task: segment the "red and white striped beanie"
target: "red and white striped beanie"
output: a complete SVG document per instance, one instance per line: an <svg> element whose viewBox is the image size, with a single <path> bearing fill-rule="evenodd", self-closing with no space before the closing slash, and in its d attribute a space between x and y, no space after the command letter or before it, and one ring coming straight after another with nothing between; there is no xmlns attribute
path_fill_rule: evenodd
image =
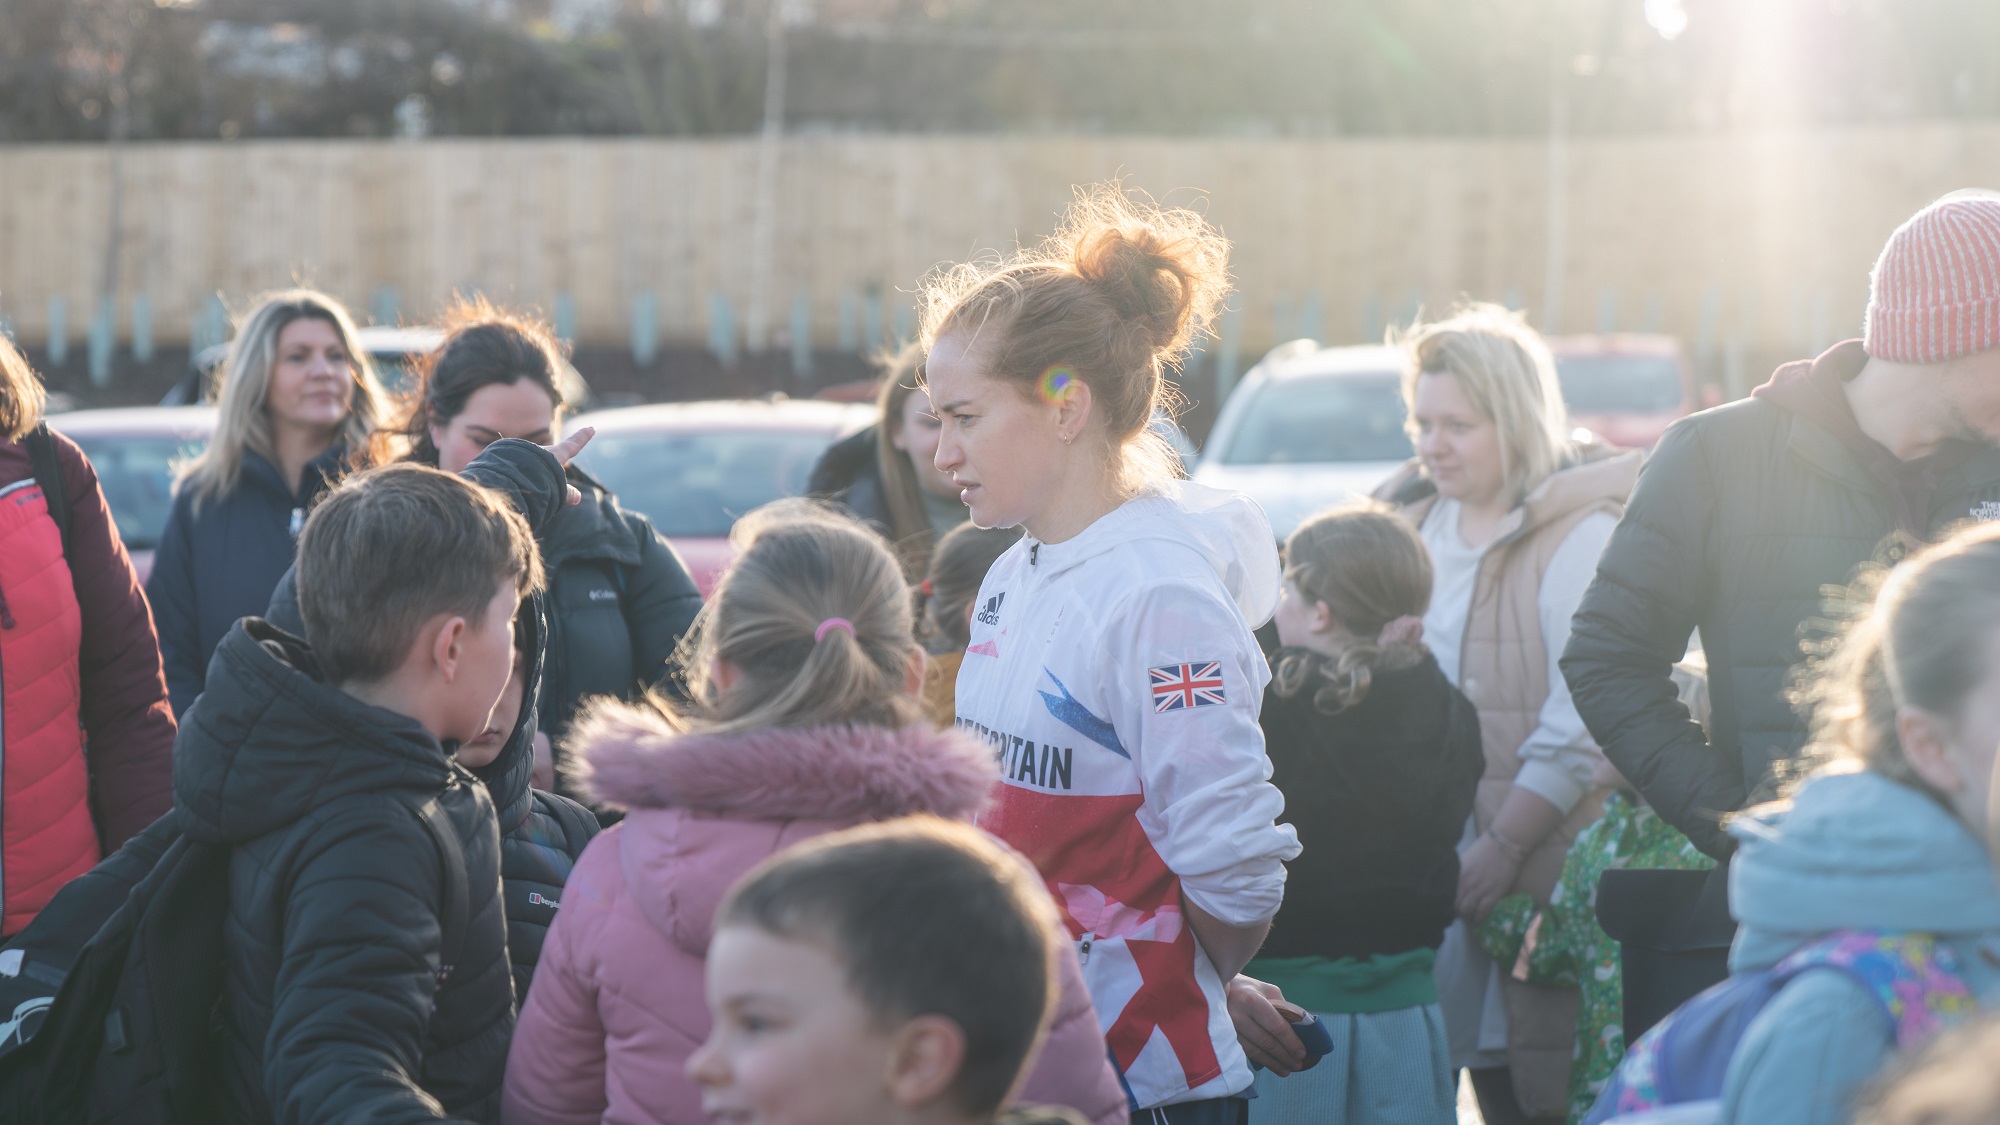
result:
<svg viewBox="0 0 2000 1125"><path fill-rule="evenodd" d="M1864 347L1869 356L1891 362L1936 363L2000 347L2000 193L1969 189L1947 195L1915 214L1893 233L1874 268L1866 319Z"/></svg>

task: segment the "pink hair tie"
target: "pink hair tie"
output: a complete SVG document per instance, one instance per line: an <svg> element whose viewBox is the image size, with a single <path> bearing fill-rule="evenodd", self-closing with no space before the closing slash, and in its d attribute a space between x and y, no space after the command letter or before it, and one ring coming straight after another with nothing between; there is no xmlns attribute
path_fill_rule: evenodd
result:
<svg viewBox="0 0 2000 1125"><path fill-rule="evenodd" d="M1424 632L1422 619L1415 616L1403 616L1389 622L1383 626L1378 635L1378 644L1386 648L1405 646L1413 646L1421 642Z"/></svg>
<svg viewBox="0 0 2000 1125"><path fill-rule="evenodd" d="M851 637L855 636L855 630L853 625L849 620L839 617L832 617L822 621L815 630L814 639L816 644L820 642L829 631L836 629L845 630Z"/></svg>

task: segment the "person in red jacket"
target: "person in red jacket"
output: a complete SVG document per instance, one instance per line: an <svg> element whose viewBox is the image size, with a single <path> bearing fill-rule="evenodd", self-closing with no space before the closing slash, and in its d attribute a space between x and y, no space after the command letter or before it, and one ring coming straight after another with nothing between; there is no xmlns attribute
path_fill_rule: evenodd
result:
<svg viewBox="0 0 2000 1125"><path fill-rule="evenodd" d="M43 425L44 388L12 343L0 335L0 938L20 932L65 882L83 873L171 808L171 764L175 732L152 613L107 508L96 474L80 448ZM37 447L53 466L67 514L66 536L36 474Z"/></svg>

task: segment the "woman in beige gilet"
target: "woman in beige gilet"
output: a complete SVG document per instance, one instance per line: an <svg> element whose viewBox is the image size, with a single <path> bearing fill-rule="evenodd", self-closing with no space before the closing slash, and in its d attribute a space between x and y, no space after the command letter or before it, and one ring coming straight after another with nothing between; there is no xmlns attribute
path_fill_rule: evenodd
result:
<svg viewBox="0 0 2000 1125"><path fill-rule="evenodd" d="M1403 387L1418 459L1379 491L1416 522L1436 565L1434 594L1423 624L1442 669L1478 709L1487 766L1462 850L1457 923L1439 953L1438 984L1456 1066L1469 1068L1488 1125L1563 1118L1577 1004L1576 991L1526 985L1491 964L1468 934L1506 893L1523 892L1546 904L1571 839L1598 815L1602 796L1591 781L1599 755L1556 666L1577 606L1638 473L1641 455L1573 441L1548 347L1519 317L1493 305L1471 305L1442 321L1415 326L1402 340L1407 355Z"/></svg>

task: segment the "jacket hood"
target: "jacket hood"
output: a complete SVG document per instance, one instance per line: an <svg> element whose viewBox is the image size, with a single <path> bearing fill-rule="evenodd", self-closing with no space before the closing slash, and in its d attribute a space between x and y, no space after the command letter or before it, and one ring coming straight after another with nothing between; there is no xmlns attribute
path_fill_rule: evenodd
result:
<svg viewBox="0 0 2000 1125"><path fill-rule="evenodd" d="M1629 498L1644 461L1644 453L1593 440L1577 446L1573 455L1527 495L1503 523L1494 542L1511 540L1589 506L1611 503L1622 504ZM1374 491L1373 498L1408 510L1412 518L1420 523L1438 497L1436 488L1423 469L1421 459L1413 459Z"/></svg>
<svg viewBox="0 0 2000 1125"><path fill-rule="evenodd" d="M577 781L598 801L631 810L675 808L753 819L881 819L920 813L965 820L979 811L999 777L992 753L964 732L915 726L900 729L866 726L775 728L736 734L677 734L655 713L628 705L606 702L581 715L569 740L579 762Z"/></svg>
<svg viewBox="0 0 2000 1125"><path fill-rule="evenodd" d="M1852 928L1925 931L1954 936L2000 931L2000 887L1984 847L1955 817L1927 795L1877 774L1860 772L1815 777L1787 805L1737 819L1729 830L1740 842L1728 884L1731 912L1743 927L1731 956L1732 967L1751 970L1772 964L1805 941L1831 931Z"/></svg>
<svg viewBox="0 0 2000 1125"><path fill-rule="evenodd" d="M495 807L503 836L532 814L531 784L534 762L533 740L538 728L537 696L544 671L548 635L546 593L532 594L515 626L524 636L517 638L526 653L524 694L520 712L498 755L486 766L471 768L471 772L486 785Z"/></svg>
<svg viewBox="0 0 2000 1125"><path fill-rule="evenodd" d="M1173 542L1196 551L1212 568L1246 620L1254 626L1269 620L1275 611L1282 580L1275 535L1262 508L1245 494L1177 479L1128 502L1097 520L1077 536L1060 544L1039 543L1030 537L1025 542L1039 556L1038 565L1055 574L1123 545L1137 541Z"/></svg>
<svg viewBox="0 0 2000 1125"><path fill-rule="evenodd" d="M437 740L414 719L365 703L324 683L307 644L257 618L245 618L229 631L210 661L205 690L182 718L173 763L175 804L184 829L192 838L225 843L245 842L291 824L315 808L350 794L399 789L436 794L449 786L455 769Z"/></svg>

